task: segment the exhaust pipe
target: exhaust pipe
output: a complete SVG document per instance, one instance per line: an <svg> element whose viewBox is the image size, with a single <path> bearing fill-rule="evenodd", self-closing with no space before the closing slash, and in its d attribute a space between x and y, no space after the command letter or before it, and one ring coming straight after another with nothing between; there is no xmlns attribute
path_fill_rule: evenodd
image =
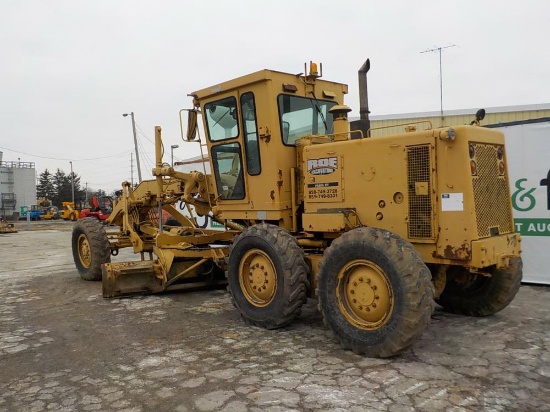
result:
<svg viewBox="0 0 550 412"><path fill-rule="evenodd" d="M367 83L367 74L370 69L370 61L368 58L358 71L359 90L360 104L360 120L368 120L369 118L368 96Z"/></svg>
<svg viewBox="0 0 550 412"><path fill-rule="evenodd" d="M358 71L359 88L360 106L360 119L355 121L350 122L350 126L351 130L361 130L364 137L369 137L367 134L370 127L368 99L367 74L370 69L370 61L368 58Z"/></svg>

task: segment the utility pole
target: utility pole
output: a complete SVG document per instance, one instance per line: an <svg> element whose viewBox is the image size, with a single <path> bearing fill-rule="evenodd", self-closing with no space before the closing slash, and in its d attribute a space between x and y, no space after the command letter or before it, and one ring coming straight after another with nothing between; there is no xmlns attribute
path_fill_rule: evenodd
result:
<svg viewBox="0 0 550 412"><path fill-rule="evenodd" d="M72 197L72 201L73 205L75 204L75 200L74 185L74 178L73 167L73 163L74 162L70 161L71 169L71 179Z"/></svg>
<svg viewBox="0 0 550 412"><path fill-rule="evenodd" d="M132 126L134 141L136 156L138 173L138 177L140 184L142 180L141 174L140 161L138 148L137 139L136 127L135 125L134 112L131 112L130 114L132 122ZM122 115L125 117L129 115L126 113Z"/></svg>
<svg viewBox="0 0 550 412"><path fill-rule="evenodd" d="M133 165L133 153L131 153L131 185L132 189L134 188Z"/></svg>
<svg viewBox="0 0 550 412"><path fill-rule="evenodd" d="M456 47L456 45L448 45L450 46L437 47L420 52L421 53L435 52L439 52L439 57L440 79L440 112L442 120L444 118L443 113L443 102L442 69L442 50L448 48Z"/></svg>
<svg viewBox="0 0 550 412"><path fill-rule="evenodd" d="M87 196L88 192L87 190L88 182L85 182L85 203L87 203Z"/></svg>

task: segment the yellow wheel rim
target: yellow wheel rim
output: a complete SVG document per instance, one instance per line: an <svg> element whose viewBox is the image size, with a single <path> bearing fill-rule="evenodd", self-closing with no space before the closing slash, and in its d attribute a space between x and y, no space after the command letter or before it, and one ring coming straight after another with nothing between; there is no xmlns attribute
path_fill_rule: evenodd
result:
<svg viewBox="0 0 550 412"><path fill-rule="evenodd" d="M248 302L257 307L265 307L272 301L275 295L277 287L277 277L275 268L273 263L269 256L264 252L258 249L253 249L246 252L241 261L239 267L239 281L241 289Z"/></svg>
<svg viewBox="0 0 550 412"><path fill-rule="evenodd" d="M372 330L377 329L384 325L390 317L394 307L394 298L392 288L383 270L377 265L367 260L360 259L349 262L338 273L336 292L339 308L341 312L350 323L363 330Z"/></svg>
<svg viewBox="0 0 550 412"><path fill-rule="evenodd" d="M90 245L87 238L84 234L79 235L77 243L78 247L78 252L79 258L83 266L86 268L90 267L91 263L91 250Z"/></svg>

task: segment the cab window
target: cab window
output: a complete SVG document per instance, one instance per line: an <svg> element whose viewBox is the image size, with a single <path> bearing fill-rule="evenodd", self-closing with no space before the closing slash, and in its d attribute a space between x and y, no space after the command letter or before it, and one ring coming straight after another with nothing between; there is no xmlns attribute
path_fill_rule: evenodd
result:
<svg viewBox="0 0 550 412"><path fill-rule="evenodd" d="M255 105L254 97L253 93L249 92L243 94L240 99L241 103L241 110L245 151L246 163L248 174L253 175L260 175L261 169L259 147L257 128Z"/></svg>
<svg viewBox="0 0 550 412"><path fill-rule="evenodd" d="M282 94L278 96L278 107L280 119L281 133L285 145L295 145L296 140L306 135L311 134L318 135L332 133L333 128L333 124L332 116L329 116L329 109L336 104L336 102L319 100L289 95Z"/></svg>
<svg viewBox="0 0 550 412"><path fill-rule="evenodd" d="M212 161L218 194L219 198L223 200L231 200L244 199L245 195L243 172L241 157L241 148L239 143L229 143L215 146L211 148Z"/></svg>
<svg viewBox="0 0 550 412"><path fill-rule="evenodd" d="M226 98L205 104L204 108L209 138L212 141L217 141L234 138L239 135L237 116L237 103L235 97L228 97Z"/></svg>

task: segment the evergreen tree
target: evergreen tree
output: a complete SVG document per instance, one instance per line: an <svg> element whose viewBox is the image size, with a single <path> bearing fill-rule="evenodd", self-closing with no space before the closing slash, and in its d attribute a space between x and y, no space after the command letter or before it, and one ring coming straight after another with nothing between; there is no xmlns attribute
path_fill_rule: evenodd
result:
<svg viewBox="0 0 550 412"><path fill-rule="evenodd" d="M55 195L53 199L53 202L56 206L61 207L63 201L72 201L72 189L70 176L66 175L65 172L58 168L56 172L53 176L53 183L55 190Z"/></svg>
<svg viewBox="0 0 550 412"><path fill-rule="evenodd" d="M94 190L88 187L88 196L86 196L86 188L81 188L81 177L74 173L65 174L65 172L58 168L55 174L53 176L47 169L39 175L39 182L37 185L37 197L39 198L44 197L51 201L52 204L60 208L62 207L62 202L72 201L73 185L74 183L74 197L75 203L84 202L86 198L90 199L93 193L95 196ZM105 195L105 191L101 189L97 191L102 195Z"/></svg>
<svg viewBox="0 0 550 412"><path fill-rule="evenodd" d="M73 172L72 176L74 177L74 190L75 202L80 202L85 200L86 196L86 192L85 188L81 188L81 183L80 185L81 178L77 174ZM71 179L71 175L68 176L69 182L69 184L72 184Z"/></svg>
<svg viewBox="0 0 550 412"><path fill-rule="evenodd" d="M53 177L51 173L46 168L45 171L39 175L39 182L37 186L37 198L45 198L52 201L55 195L55 190L53 182Z"/></svg>

